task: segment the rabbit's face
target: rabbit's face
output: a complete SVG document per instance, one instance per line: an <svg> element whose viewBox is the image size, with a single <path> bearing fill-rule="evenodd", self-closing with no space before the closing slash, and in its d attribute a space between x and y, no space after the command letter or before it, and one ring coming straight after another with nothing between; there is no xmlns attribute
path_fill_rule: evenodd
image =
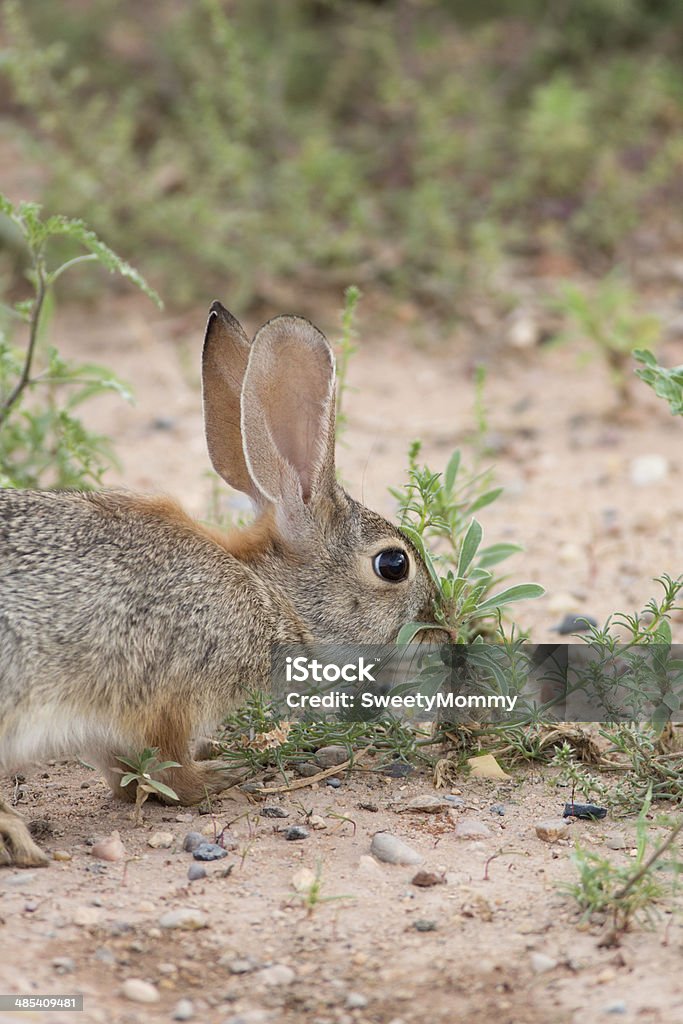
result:
<svg viewBox="0 0 683 1024"><path fill-rule="evenodd" d="M282 580L296 611L319 642L353 641L360 643L393 643L403 625L412 621L433 622L436 590L421 557L404 535L383 517L371 511L350 497L339 486L334 497L332 514L328 505L308 530L292 553L295 567L290 563Z"/></svg>

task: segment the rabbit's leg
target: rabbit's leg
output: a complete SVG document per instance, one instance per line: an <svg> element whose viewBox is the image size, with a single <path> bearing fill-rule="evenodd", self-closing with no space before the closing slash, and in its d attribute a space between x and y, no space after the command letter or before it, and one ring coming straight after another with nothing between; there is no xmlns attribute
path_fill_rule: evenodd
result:
<svg viewBox="0 0 683 1024"><path fill-rule="evenodd" d="M48 865L48 858L34 842L23 819L4 799L0 796L0 865L11 865L21 867L39 867Z"/></svg>

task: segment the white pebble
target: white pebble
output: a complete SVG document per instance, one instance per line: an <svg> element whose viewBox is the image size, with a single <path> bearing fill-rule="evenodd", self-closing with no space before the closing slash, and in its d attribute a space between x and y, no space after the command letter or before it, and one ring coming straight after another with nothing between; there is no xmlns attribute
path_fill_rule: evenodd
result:
<svg viewBox="0 0 683 1024"><path fill-rule="evenodd" d="M141 979L135 978L129 978L124 982L122 990L124 997L134 1002L150 1004L158 1002L160 998L159 993L154 985Z"/></svg>

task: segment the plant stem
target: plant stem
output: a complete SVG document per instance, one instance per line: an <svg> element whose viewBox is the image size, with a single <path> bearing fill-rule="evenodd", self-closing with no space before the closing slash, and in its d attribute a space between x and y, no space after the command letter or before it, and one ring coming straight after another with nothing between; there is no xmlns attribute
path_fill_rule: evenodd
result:
<svg viewBox="0 0 683 1024"><path fill-rule="evenodd" d="M4 424L12 408L18 400L30 381L30 375L37 342L40 319L43 304L47 294L48 287L43 260L38 258L36 268L36 298L31 312L29 341L23 368L19 380L0 408L0 427Z"/></svg>
<svg viewBox="0 0 683 1024"><path fill-rule="evenodd" d="M614 900L620 900L626 895L641 878L645 876L652 866L673 843L683 829L683 816L679 823L669 834L667 838L662 845L655 849L648 859L641 866L614 895Z"/></svg>

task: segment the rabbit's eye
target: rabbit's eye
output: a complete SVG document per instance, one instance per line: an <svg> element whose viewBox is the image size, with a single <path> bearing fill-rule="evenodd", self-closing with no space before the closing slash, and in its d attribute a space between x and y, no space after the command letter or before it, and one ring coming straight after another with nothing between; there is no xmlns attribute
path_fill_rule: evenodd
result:
<svg viewBox="0 0 683 1024"><path fill-rule="evenodd" d="M376 575L385 580L391 582L398 582L402 580L407 576L409 568L409 560L405 551L399 548L390 548L382 551L375 556L373 560L373 567Z"/></svg>

